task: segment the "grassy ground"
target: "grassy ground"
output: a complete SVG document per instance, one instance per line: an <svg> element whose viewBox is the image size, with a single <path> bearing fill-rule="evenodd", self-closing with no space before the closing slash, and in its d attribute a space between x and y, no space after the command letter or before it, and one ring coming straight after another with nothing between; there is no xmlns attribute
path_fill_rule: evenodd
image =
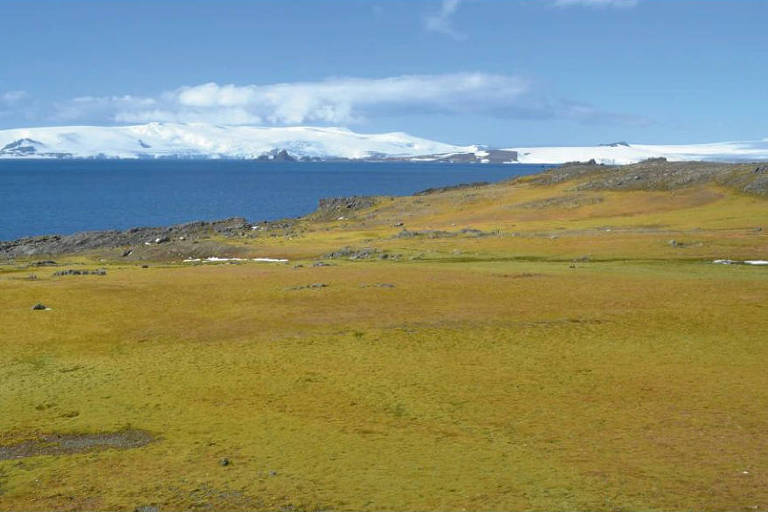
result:
<svg viewBox="0 0 768 512"><path fill-rule="evenodd" d="M707 185L668 192L572 192L569 184L541 187L518 183L418 197L382 199L376 207L333 222L304 221L299 235L238 240L254 256L282 256L292 264L189 265L158 261L147 268L84 257L67 261L72 268L107 268L107 275L50 277L55 268L27 269L22 261L0 267L0 448L45 434L90 434L140 428L157 438L145 446L0 460L0 510L130 510L147 504L166 510L212 509L241 510L764 510L768 508L768 310L768 271L761 267L713 265L712 258L768 259L768 236L754 228L768 225L767 201ZM379 248L396 260L336 261L334 266L311 267L313 257L346 246ZM479 229L488 235L396 238L402 221L408 231ZM51 311L31 311L37 301L52 307ZM316 282L328 287L291 289Z"/></svg>

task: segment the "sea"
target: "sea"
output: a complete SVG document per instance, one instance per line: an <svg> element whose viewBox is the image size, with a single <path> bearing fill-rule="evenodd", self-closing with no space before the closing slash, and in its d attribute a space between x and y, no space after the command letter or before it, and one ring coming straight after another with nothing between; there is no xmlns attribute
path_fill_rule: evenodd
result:
<svg viewBox="0 0 768 512"><path fill-rule="evenodd" d="M539 172L553 166L525 164L461 164L414 162L263 162L243 160L0 160L0 241L47 234L68 234L80 231L120 229L142 226L164 226L196 220L212 220L235 216L244 217L252 222L302 216L314 211L320 198L357 195L408 195L424 189L482 181L492 182Z"/></svg>

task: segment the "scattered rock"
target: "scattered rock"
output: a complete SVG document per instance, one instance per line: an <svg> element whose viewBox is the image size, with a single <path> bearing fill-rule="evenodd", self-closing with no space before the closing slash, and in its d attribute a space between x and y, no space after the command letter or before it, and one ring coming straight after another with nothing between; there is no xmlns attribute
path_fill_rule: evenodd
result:
<svg viewBox="0 0 768 512"><path fill-rule="evenodd" d="M123 257L125 257L130 256L133 252L133 250L131 249L127 249L123 251L122 256Z"/></svg>
<svg viewBox="0 0 768 512"><path fill-rule="evenodd" d="M311 216L316 218L328 220L336 219L347 216L351 212L366 209L375 205L375 198L368 196L351 196L347 197L324 198L319 200L318 208Z"/></svg>
<svg viewBox="0 0 768 512"><path fill-rule="evenodd" d="M521 278L526 278L543 277L543 274L534 273L526 272L515 274L493 274L498 277L518 279Z"/></svg>
<svg viewBox="0 0 768 512"><path fill-rule="evenodd" d="M43 261L38 261L31 264L29 265L38 267L43 266L56 266L57 264L58 263L52 260L41 260Z"/></svg>
<svg viewBox="0 0 768 512"><path fill-rule="evenodd" d="M403 229L394 237L399 239L404 238L410 238L423 237L433 239L451 237L457 236L457 233L453 233L448 231L438 230L433 230L411 231Z"/></svg>
<svg viewBox="0 0 768 512"><path fill-rule="evenodd" d="M313 284L296 286L288 288L286 289L288 290L293 290L312 289L316 289L328 287L329 285L325 283L311 283Z"/></svg>
<svg viewBox="0 0 768 512"><path fill-rule="evenodd" d="M321 261L320 261L313 263L312 267L324 267L335 266L332 264Z"/></svg>
<svg viewBox="0 0 768 512"><path fill-rule="evenodd" d="M145 245L151 246L168 243L174 238L206 237L215 234L230 237L240 236L250 230L250 226L244 218L234 217L227 219L209 222L198 221L166 227L137 227L122 231L113 230L81 232L69 235L48 235L24 238L7 242L0 242L0 256L8 258L28 257L35 255L47 255L72 254L101 249L119 249L123 251L124 257L129 255L127 248ZM53 261L38 262L41 266L57 264Z"/></svg>
<svg viewBox="0 0 768 512"><path fill-rule="evenodd" d="M146 505L144 506L140 506L135 508L133 512L160 512L160 508L156 506Z"/></svg>
<svg viewBox="0 0 768 512"><path fill-rule="evenodd" d="M84 275L98 275L103 276L107 274L106 269L88 270L84 270L69 269L65 270L58 271L53 274L54 277L59 276Z"/></svg>
<svg viewBox="0 0 768 512"><path fill-rule="evenodd" d="M367 247L368 248L355 249L348 246L324 255L325 258L334 259L344 258L352 260L365 259L371 258L380 253L379 249Z"/></svg>
<svg viewBox="0 0 768 512"><path fill-rule="evenodd" d="M0 445L0 460L7 460L44 455L63 455L109 449L125 449L136 448L147 445L155 440L154 436L148 432L141 430L127 429L115 432L90 433L76 434L42 434L30 439L11 444Z"/></svg>
<svg viewBox="0 0 768 512"><path fill-rule="evenodd" d="M41 303L36 303L32 308L32 310L48 310L49 308L43 304Z"/></svg>
<svg viewBox="0 0 768 512"><path fill-rule="evenodd" d="M449 186L429 188L415 193L414 196L421 196L463 189L472 188L484 187L489 185L489 182L476 182L472 183L467 183Z"/></svg>
<svg viewBox="0 0 768 512"><path fill-rule="evenodd" d="M573 209L579 208L585 206L597 204L604 201L603 197L599 196L593 196L585 194L566 194L568 195L557 196L531 201L518 204L514 206L529 209L546 209L550 208Z"/></svg>
<svg viewBox="0 0 768 512"><path fill-rule="evenodd" d="M219 465L223 467L228 466L231 464L230 460L227 458L223 458L219 460Z"/></svg>

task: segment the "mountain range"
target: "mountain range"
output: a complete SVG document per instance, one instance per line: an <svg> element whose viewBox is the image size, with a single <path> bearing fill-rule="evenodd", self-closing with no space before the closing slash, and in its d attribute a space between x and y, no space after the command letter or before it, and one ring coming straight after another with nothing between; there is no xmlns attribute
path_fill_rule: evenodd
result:
<svg viewBox="0 0 768 512"><path fill-rule="evenodd" d="M230 126L204 124L152 123L128 126L59 126L0 130L0 159L60 158L113 159L235 159L311 161L318 160L382 160L433 161L463 163L540 163L555 164L573 161L590 161L608 164L628 164L651 158L665 157L669 160L750 161L768 160L768 139L752 141L678 145L654 145L617 142L592 146L567 146L491 148L480 145L461 146L420 138L401 132L370 134L357 133L345 128L300 126L292 127Z"/></svg>

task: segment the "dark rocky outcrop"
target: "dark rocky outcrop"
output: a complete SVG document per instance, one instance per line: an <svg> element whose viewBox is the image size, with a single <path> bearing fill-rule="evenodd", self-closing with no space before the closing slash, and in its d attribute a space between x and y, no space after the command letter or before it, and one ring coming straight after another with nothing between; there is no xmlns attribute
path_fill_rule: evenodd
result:
<svg viewBox="0 0 768 512"><path fill-rule="evenodd" d="M712 183L730 187L742 192L759 195L768 195L768 166L754 163L737 164L714 162L689 161L685 162L670 162L663 158L652 158L635 164L616 166L598 164L594 161L568 163L540 174L514 179L538 185L548 185L571 181L577 181L573 190L671 190L708 183Z"/></svg>
<svg viewBox="0 0 768 512"><path fill-rule="evenodd" d="M389 158L386 160L400 160L421 161L425 160L433 162L450 163L487 163L494 164L518 162L518 152L513 150L491 149L486 149L476 152L458 153L429 155L417 157L395 158Z"/></svg>
<svg viewBox="0 0 768 512"><path fill-rule="evenodd" d="M474 188L483 187L490 185L490 183L482 181L483 182L464 183L456 185L447 186L443 187L436 187L430 188L417 192L412 195L416 196L421 196L445 192L459 190Z"/></svg>
<svg viewBox="0 0 768 512"><path fill-rule="evenodd" d="M278 162L283 161L294 162L298 160L284 149L275 149L271 151L263 154L256 158L257 161L273 161Z"/></svg>
<svg viewBox="0 0 768 512"><path fill-rule="evenodd" d="M367 259L375 257L381 252L380 249L368 247L357 249L350 247L344 247L342 248L322 256L329 259L348 259L350 260Z"/></svg>
<svg viewBox="0 0 768 512"><path fill-rule="evenodd" d="M41 142L28 138L22 138L7 144L4 147L0 148L0 154L4 155L21 156L28 156L36 153L39 147L44 146Z"/></svg>
<svg viewBox="0 0 768 512"><path fill-rule="evenodd" d="M137 247L153 246L181 240L186 241L216 235L228 237L241 236L250 231L251 226L244 218L234 217L227 219L209 222L203 221L193 222L166 227L137 227L122 231L115 230L82 232L69 235L49 235L24 238L7 242L0 242L0 258L12 259L40 255L52 255L69 254L102 249L121 249L123 257L130 256Z"/></svg>
<svg viewBox="0 0 768 512"><path fill-rule="evenodd" d="M345 217L357 211L366 209L375 205L376 199L370 196L352 196L346 197L323 198L319 200L318 209L309 216L315 220L328 220L337 219L340 217Z"/></svg>
<svg viewBox="0 0 768 512"><path fill-rule="evenodd" d="M72 158L71 154L67 153L51 152L45 151L46 146L42 142L29 138L22 138L11 142L0 148L0 156L15 158L25 157L58 158Z"/></svg>

